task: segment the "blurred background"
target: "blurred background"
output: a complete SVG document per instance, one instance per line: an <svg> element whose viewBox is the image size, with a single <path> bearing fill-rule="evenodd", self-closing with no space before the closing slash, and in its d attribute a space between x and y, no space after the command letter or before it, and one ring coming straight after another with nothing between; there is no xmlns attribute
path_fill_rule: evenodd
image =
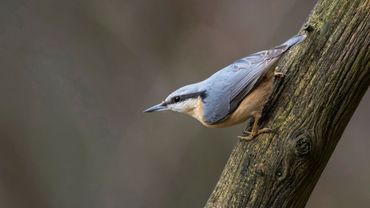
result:
<svg viewBox="0 0 370 208"><path fill-rule="evenodd" d="M226 129L207 129L191 118L173 113L143 114L142 110L159 102L173 90L186 84L202 80L220 68L245 55L277 45L296 33L313 7L315 1L299 0L216 0L210 1L180 0L108 0L104 1L92 0L0 0L0 208L87 208L202 207L213 189L243 126ZM370 93L363 99L338 145L306 207L367 207L370 203L370 139Z"/></svg>

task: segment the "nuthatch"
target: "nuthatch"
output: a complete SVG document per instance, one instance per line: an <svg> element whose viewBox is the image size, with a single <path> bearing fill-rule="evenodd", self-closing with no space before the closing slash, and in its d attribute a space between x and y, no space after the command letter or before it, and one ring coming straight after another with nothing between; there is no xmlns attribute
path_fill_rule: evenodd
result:
<svg viewBox="0 0 370 208"><path fill-rule="evenodd" d="M218 71L208 78L200 82L188 85L180 88L170 94L164 101L159 104L149 108L143 112L152 112L168 110L184 113L193 117L202 123L204 126L218 128L231 126L246 121L249 117L254 117L254 122L251 131L243 131L244 136L239 136L239 138L249 140L262 133L266 133L272 131L268 128L258 129L258 123L261 117L262 110L273 90L273 77L283 74L275 71L277 60L291 47L299 43L305 39L306 34L303 34L294 36L284 43L271 49L252 54L233 63Z"/></svg>

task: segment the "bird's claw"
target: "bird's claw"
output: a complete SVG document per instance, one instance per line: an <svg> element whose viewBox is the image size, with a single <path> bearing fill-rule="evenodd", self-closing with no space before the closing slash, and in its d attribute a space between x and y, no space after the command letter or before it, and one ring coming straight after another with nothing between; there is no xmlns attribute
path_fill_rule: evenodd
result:
<svg viewBox="0 0 370 208"><path fill-rule="evenodd" d="M286 75L282 72L275 71L274 74L275 77L281 78L285 76Z"/></svg>
<svg viewBox="0 0 370 208"><path fill-rule="evenodd" d="M239 139L245 141L250 141L254 139L255 138L250 135L247 136L238 136Z"/></svg>
<svg viewBox="0 0 370 208"><path fill-rule="evenodd" d="M250 141L257 137L258 135L266 133L271 133L273 130L270 128L262 128L264 129L260 129L254 132L252 131L243 131L243 136L239 136L237 137L241 140L247 141Z"/></svg>

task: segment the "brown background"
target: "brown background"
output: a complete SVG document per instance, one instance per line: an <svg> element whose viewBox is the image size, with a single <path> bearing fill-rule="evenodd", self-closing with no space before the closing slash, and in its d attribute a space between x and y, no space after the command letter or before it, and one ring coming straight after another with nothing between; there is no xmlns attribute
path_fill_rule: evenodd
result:
<svg viewBox="0 0 370 208"><path fill-rule="evenodd" d="M0 6L0 207L14 208L19 207L87 208L140 207L201 207L206 201L217 180L243 125L227 129L205 129L192 119L175 113L142 114L142 110L160 101L173 90L185 84L202 80L220 68L247 54L277 45L296 33L316 2L303 0L215 0L211 1L179 0L109 0L105 1L91 0L1 0ZM308 203L307 207L367 207L370 203L370 139L370 96L368 92L356 112Z"/></svg>

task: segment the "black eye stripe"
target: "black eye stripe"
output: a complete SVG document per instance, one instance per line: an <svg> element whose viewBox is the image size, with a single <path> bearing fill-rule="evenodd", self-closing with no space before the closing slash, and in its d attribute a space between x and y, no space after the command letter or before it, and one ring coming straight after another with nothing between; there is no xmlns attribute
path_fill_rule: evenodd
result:
<svg viewBox="0 0 370 208"><path fill-rule="evenodd" d="M191 93L178 96L176 96L172 97L170 101L166 104L171 104L179 102L192 98L196 98L200 96L203 100L206 96L206 92L204 91L200 91L202 92Z"/></svg>

